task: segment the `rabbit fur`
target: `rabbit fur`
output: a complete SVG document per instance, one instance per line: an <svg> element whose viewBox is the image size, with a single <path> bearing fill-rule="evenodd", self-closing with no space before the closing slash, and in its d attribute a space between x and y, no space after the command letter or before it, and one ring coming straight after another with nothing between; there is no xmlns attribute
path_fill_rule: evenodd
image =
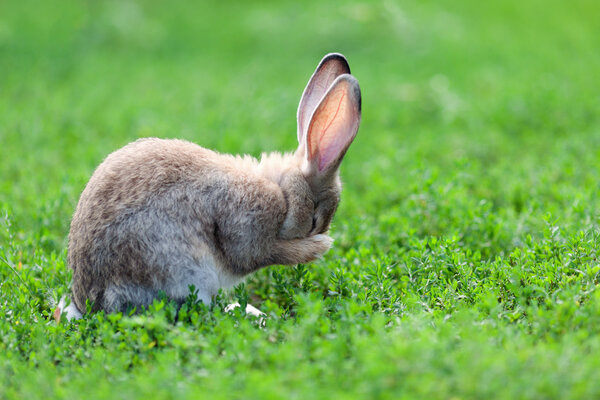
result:
<svg viewBox="0 0 600 400"><path fill-rule="evenodd" d="M298 109L298 150L288 154L263 154L259 160L250 157L221 154L183 140L148 138L135 141L109 155L97 168L82 193L71 223L68 248L68 265L73 271L71 304L66 308L64 300L60 305L69 318L79 318L89 302L93 311L115 312L147 305L162 292L168 297L181 302L188 296L190 284L196 288L198 299L208 304L219 289L233 286L247 275L263 267L275 264L290 265L314 261L330 248L333 240L326 234L340 198L339 164L357 132L360 120L361 106L360 87L350 72L346 59L340 54L333 53L325 56L307 85Z"/></svg>

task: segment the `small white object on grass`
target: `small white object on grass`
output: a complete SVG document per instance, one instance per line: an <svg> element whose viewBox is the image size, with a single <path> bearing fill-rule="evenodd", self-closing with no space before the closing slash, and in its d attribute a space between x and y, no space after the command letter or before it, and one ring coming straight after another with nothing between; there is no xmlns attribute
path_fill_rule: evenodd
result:
<svg viewBox="0 0 600 400"><path fill-rule="evenodd" d="M247 303L246 308L246 313L256 317L263 317L267 315L253 306ZM236 308L240 307L240 303L232 303L225 307L225 311L227 312L231 311Z"/></svg>

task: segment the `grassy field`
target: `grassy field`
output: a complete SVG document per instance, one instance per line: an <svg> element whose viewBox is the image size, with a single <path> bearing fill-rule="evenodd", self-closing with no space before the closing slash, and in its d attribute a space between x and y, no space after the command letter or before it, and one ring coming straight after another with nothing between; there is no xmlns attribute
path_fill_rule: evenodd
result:
<svg viewBox="0 0 600 400"><path fill-rule="evenodd" d="M600 397L600 9L597 1L451 1L246 2L10 1L0 2L0 383L0 399L48 398L125 399L134 398L451 399L588 399ZM51 314L58 299L68 292L70 274L65 263L68 228L78 197L94 169L108 153L137 138L148 136L183 138L223 152L252 154L296 148L295 111L302 89L320 58L331 50L345 53L363 91L363 122L342 167L344 194L331 230L336 245L322 260L308 265L266 268L230 293L222 293L210 307L188 301L177 316L174 304L159 300L143 314L131 316L95 314L73 323L55 323ZM235 298L253 303L269 315L263 328L250 316L223 313L223 305Z"/></svg>

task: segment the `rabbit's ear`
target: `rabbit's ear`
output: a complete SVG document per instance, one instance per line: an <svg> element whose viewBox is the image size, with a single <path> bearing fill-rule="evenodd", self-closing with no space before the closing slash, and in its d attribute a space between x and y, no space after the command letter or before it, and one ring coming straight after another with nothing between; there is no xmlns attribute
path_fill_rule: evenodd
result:
<svg viewBox="0 0 600 400"><path fill-rule="evenodd" d="M307 147L306 157L310 170L318 175L323 175L335 170L338 166L357 133L361 116L361 94L358 82L354 77L348 74L343 74L338 77L328 90L312 115L307 131L306 143Z"/></svg>
<svg viewBox="0 0 600 400"><path fill-rule="evenodd" d="M347 61L344 56L338 53L329 53L321 61L310 79L304 91L298 107L297 116L298 131L297 132L299 142L301 146L306 135L310 119L319 102L334 80L341 74L350 74L350 69Z"/></svg>

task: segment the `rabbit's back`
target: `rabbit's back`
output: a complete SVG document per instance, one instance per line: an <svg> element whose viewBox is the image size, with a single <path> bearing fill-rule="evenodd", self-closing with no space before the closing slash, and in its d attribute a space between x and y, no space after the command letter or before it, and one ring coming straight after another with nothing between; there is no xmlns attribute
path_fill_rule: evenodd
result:
<svg viewBox="0 0 600 400"><path fill-rule="evenodd" d="M149 198L171 190L174 185L190 182L209 185L211 180L220 168L218 162L219 154L191 143L179 140L168 140L149 138L136 141L110 154L97 168L82 194L75 215L84 219L89 223L92 219L101 223L108 223L126 209L138 207L148 202ZM79 222L74 219L73 224Z"/></svg>
<svg viewBox="0 0 600 400"><path fill-rule="evenodd" d="M177 140L143 139L130 144L108 156L96 170L82 194L71 225L68 261L73 271L73 299L80 310L85 310L85 301L89 299L95 309L118 310L128 305L147 305L161 290L171 298L180 299L187 295L189 284L193 284L203 292L214 295L217 290L247 273L246 269L266 263L269 244L285 217L285 200L278 186L254 173L257 165L254 159L222 155L188 142Z"/></svg>

